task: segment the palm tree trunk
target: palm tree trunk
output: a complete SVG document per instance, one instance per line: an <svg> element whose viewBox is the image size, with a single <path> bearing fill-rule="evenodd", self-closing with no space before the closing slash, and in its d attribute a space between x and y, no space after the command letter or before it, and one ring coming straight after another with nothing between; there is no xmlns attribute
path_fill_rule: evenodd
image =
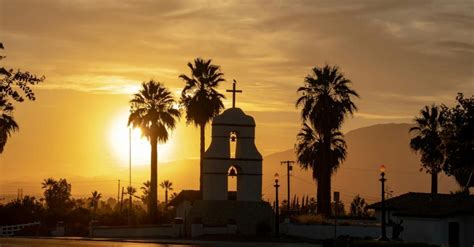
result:
<svg viewBox="0 0 474 247"><path fill-rule="evenodd" d="M321 200L319 213L323 215L324 216L330 216L331 214L331 181L330 168L326 166L321 166L323 167L321 170L322 175L320 181L321 188L320 190L321 194L320 198Z"/></svg>
<svg viewBox="0 0 474 247"><path fill-rule="evenodd" d="M166 187L165 192L165 208L168 204L168 190Z"/></svg>
<svg viewBox="0 0 474 247"><path fill-rule="evenodd" d="M432 171L431 176L431 193L433 194L437 194L438 192L438 172Z"/></svg>
<svg viewBox="0 0 474 247"><path fill-rule="evenodd" d="M203 161L205 149L205 124L200 124L200 181L200 186L201 198L203 198L202 191L203 193Z"/></svg>
<svg viewBox="0 0 474 247"><path fill-rule="evenodd" d="M321 183L320 184L321 188L320 189L321 195L319 199L321 199L319 214L326 216L331 216L331 168L329 163L330 147L330 141L327 137L330 135L326 133L324 140L323 147L325 150L322 156L320 167L320 174L321 172L320 179Z"/></svg>
<svg viewBox="0 0 474 247"><path fill-rule="evenodd" d="M317 204L316 212L319 214L321 210L322 206L322 201L321 197L323 192L322 191L322 182L320 178L318 178L317 181L317 185L316 206Z"/></svg>
<svg viewBox="0 0 474 247"><path fill-rule="evenodd" d="M149 214L152 221L156 221L157 211L157 183L158 155L158 148L157 139L156 137L152 137L151 139L150 137L151 151L151 177L150 184L151 182L150 191L151 193L149 197L150 198L149 207Z"/></svg>

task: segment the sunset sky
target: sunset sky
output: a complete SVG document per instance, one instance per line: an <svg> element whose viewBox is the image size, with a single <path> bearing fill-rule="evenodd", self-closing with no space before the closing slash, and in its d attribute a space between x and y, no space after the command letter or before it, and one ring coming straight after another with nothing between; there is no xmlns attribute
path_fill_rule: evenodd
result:
<svg viewBox="0 0 474 247"><path fill-rule="evenodd" d="M105 193L115 193L116 179L127 179L128 153L128 134L126 124L131 94L137 91L141 82L152 79L162 82L178 97L184 84L178 77L182 73L190 74L186 64L197 57L210 58L220 66L227 80L219 89L223 94L234 78L244 93L237 96L237 106L255 118L257 125L256 142L261 154L266 155L293 148L300 125L298 111L294 105L297 98L296 90L313 66L338 65L361 97L356 101L359 111L343 125L344 131L379 123L409 123L424 105L434 103L453 103L457 92L474 95L474 3L470 1L364 1L360 3L324 1L78 1L0 1L0 40L4 45L2 66L26 70L47 77L43 84L34 88L38 100L17 105L15 116L21 130L13 135L0 158L0 194L15 194L18 186L11 181L21 181L24 193L39 191L39 183L46 177L66 177L86 192L91 191L94 178ZM171 176L177 190L198 185L198 178L189 182L179 178L180 168L167 167L162 162L197 158L199 153L199 131L193 126L187 126L183 120L173 132L170 142L159 147L159 181ZM133 166L144 171L134 177L138 184L148 178L149 152L147 143L134 133ZM231 107L231 96L227 93L226 107ZM209 142L210 130L208 126L207 133Z"/></svg>

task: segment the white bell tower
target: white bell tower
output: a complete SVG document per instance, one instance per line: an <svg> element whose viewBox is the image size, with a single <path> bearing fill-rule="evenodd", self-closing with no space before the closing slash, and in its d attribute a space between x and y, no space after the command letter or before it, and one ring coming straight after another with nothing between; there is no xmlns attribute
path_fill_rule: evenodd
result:
<svg viewBox="0 0 474 247"><path fill-rule="evenodd" d="M213 119L212 126L212 141L204 156L203 163L203 200L228 200L229 191L228 188L228 175L233 176L233 179L237 179L236 201L261 201L262 191L262 156L257 149L255 143L255 122L252 116L247 115L239 108L235 108L235 93L241 91L235 89L235 80L232 89L227 91L233 92L233 108L228 109L221 114Z"/></svg>

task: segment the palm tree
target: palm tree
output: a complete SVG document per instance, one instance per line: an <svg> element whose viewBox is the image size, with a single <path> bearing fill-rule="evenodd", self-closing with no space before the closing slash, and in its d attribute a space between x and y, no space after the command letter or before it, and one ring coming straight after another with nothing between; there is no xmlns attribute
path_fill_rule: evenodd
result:
<svg viewBox="0 0 474 247"><path fill-rule="evenodd" d="M347 114L352 115L357 108L353 102L351 97L359 97L357 93L350 88L351 81L345 78L337 66L333 66L325 65L323 68L313 67L313 74L305 77L304 86L296 90L303 95L296 101L296 106L302 106L301 116L303 120L308 120L312 123L316 130L323 135L327 135L335 129L339 129L344 121Z"/></svg>
<svg viewBox="0 0 474 247"><path fill-rule="evenodd" d="M18 131L19 130L19 126L18 125L15 121L12 114L14 109L13 105L4 97L0 95L0 154L2 153L6 144L8 138L11 136L12 132Z"/></svg>
<svg viewBox="0 0 474 247"><path fill-rule="evenodd" d="M205 148L205 127L207 123L211 121L213 117L217 116L224 107L222 99L226 98L222 94L218 93L216 89L218 87L219 83L225 81L221 72L219 66L211 64L212 60L210 59L207 61L197 57L194 61L194 65L190 62L187 64L191 71L191 77L183 74L178 77L185 81L185 85L181 95L181 104L183 105L186 112L186 120L188 124L192 123L200 128L200 190L202 193L202 175L203 159Z"/></svg>
<svg viewBox="0 0 474 247"><path fill-rule="evenodd" d="M89 198L90 202L90 207L93 208L94 213L96 212L99 202L102 197L102 194L97 191L93 191L91 194L91 197Z"/></svg>
<svg viewBox="0 0 474 247"><path fill-rule="evenodd" d="M165 208L168 204L168 191L172 191L173 190L172 186L173 186L172 182L171 182L168 180L164 180L160 185L164 190L165 188Z"/></svg>
<svg viewBox="0 0 474 247"><path fill-rule="evenodd" d="M138 93L134 94L133 98L130 102L131 107L130 110L131 112L129 117L128 124L140 128L144 136L149 140L151 147L151 165L150 194L149 213L152 220L155 220L157 213L157 192L158 160L158 142L163 143L167 141L169 137L168 131L175 128L177 119L181 116L179 110L173 107L176 103L170 91L161 83L150 80L151 81L142 83L142 87Z"/></svg>
<svg viewBox="0 0 474 247"><path fill-rule="evenodd" d="M329 146L328 148L322 136L311 126L305 123L302 129L298 135L298 140L296 145L297 159L298 162L303 169L312 169L312 174L317 183L317 203L318 213L325 215L329 215L331 211L330 199L331 181L331 176L337 169L342 161L344 161L346 156L346 145L341 132L335 131L331 132L329 136L324 137L329 139Z"/></svg>
<svg viewBox="0 0 474 247"><path fill-rule="evenodd" d="M143 194L141 198L142 202L146 205L150 204L149 203L150 191L151 184L149 180L145 181L147 182L144 182L142 187L141 188Z"/></svg>
<svg viewBox="0 0 474 247"><path fill-rule="evenodd" d="M347 115L352 115L357 109L351 98L358 97L358 94L350 88L351 81L345 78L337 66L332 66L326 65L322 68L316 67L312 69L313 74L306 76L304 82L304 86L296 90L301 94L296 103L296 107L302 106L301 115L303 123L303 128L300 133L297 153L301 156L305 153L301 160L300 165L304 167L312 166L313 170L313 178L318 181L318 193L317 197L319 206L318 211L324 215L329 215L331 211L330 207L331 191L331 175L338 166L340 161L344 160L345 152L345 144L339 130ZM309 152L319 152L314 154L308 153L304 150L311 148L304 143L311 145L317 145L312 148L317 148ZM339 146L344 147L344 152L338 155L333 152L342 151L334 147ZM306 135L308 139L303 139ZM315 158L318 160L310 161ZM316 164L318 168L316 173Z"/></svg>
<svg viewBox="0 0 474 247"><path fill-rule="evenodd" d="M420 153L422 166L421 170L425 169L429 173L431 174L431 193L436 194L438 190L438 174L441 170L444 159L444 155L443 155L441 134L442 114L440 114L440 109L434 105L426 106L419 112L421 116L414 119L416 126L410 128L410 133L414 133L415 135L410 141L410 147L416 152Z"/></svg>

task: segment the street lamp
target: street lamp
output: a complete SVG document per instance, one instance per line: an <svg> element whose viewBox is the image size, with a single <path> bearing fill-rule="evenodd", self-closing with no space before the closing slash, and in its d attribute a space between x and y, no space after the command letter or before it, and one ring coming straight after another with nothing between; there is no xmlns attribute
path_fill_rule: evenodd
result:
<svg viewBox="0 0 474 247"><path fill-rule="evenodd" d="M274 184L276 194L275 199L275 232L277 238L279 235L279 205L278 192L278 188L281 186L278 184L279 180L279 174L277 173L276 172L274 176L275 180L275 186Z"/></svg>
<svg viewBox="0 0 474 247"><path fill-rule="evenodd" d="M385 205L385 181L387 180L385 177L385 167L386 166L382 165L380 167L380 174L381 178L378 180L381 181L381 207L382 207L381 211L382 215L381 216L381 227L382 235L380 239L382 241L388 241L388 239L386 235L386 222L385 218L386 214Z"/></svg>

